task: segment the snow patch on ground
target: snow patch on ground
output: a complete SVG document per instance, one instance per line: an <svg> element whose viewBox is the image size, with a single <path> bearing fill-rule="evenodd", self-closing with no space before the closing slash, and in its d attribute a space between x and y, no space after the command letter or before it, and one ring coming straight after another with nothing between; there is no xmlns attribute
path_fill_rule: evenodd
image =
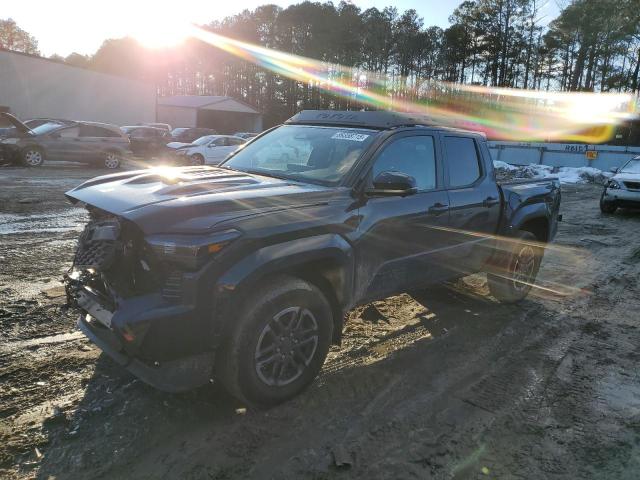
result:
<svg viewBox="0 0 640 480"><path fill-rule="evenodd" d="M494 161L494 167L499 180L528 179L540 179L552 177L557 177L561 183L569 184L582 183L589 183L602 184L614 174L602 171L592 167L554 167L546 165L536 164L532 164L524 166L517 165L513 165L500 161Z"/></svg>

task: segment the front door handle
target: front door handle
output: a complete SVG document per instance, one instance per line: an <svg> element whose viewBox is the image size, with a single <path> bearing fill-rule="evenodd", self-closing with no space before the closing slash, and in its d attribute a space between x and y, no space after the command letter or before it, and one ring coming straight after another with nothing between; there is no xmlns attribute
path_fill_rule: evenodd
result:
<svg viewBox="0 0 640 480"><path fill-rule="evenodd" d="M428 213L432 215L440 215L447 212L449 208L449 206L448 205L437 202L428 208Z"/></svg>
<svg viewBox="0 0 640 480"><path fill-rule="evenodd" d="M483 200L483 206L487 207L491 207L495 205L499 204L499 198L490 196Z"/></svg>

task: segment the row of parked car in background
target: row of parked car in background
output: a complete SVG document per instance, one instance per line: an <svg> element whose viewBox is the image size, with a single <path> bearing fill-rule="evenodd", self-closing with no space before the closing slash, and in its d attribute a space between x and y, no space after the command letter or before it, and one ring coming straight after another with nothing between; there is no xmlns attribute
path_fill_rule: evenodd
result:
<svg viewBox="0 0 640 480"><path fill-rule="evenodd" d="M248 132L237 132L232 135L219 135L214 129L183 127L174 128L164 123L149 123L119 127L105 123L49 118L35 118L23 122L8 113L0 113L0 164L15 164L33 167L41 166L47 160L82 162L110 169L119 168L124 160L135 159L193 165L211 164L216 166L227 156L257 134Z"/></svg>

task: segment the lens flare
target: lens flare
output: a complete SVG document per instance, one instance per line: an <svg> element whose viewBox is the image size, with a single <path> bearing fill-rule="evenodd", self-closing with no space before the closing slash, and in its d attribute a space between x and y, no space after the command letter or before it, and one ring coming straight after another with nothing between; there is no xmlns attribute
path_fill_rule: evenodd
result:
<svg viewBox="0 0 640 480"><path fill-rule="evenodd" d="M347 99L361 107L384 109L427 115L435 124L481 131L494 139L529 141L572 141L601 144L612 137L616 125L637 115L637 98L628 94L552 92L478 86L384 75L364 70L316 60L263 47L223 36L192 25L191 35L209 44L285 77Z"/></svg>

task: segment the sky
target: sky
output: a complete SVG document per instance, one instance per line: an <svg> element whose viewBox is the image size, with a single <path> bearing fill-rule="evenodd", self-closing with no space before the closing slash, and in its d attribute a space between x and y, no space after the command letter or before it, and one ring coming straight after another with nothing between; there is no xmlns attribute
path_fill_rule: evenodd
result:
<svg viewBox="0 0 640 480"><path fill-rule="evenodd" d="M123 37L129 35L148 40L149 46L171 40L177 30L175 26L185 22L204 24L238 13L245 9L253 10L258 6L271 3L285 7L299 1L273 0L237 0L232 2L217 0L171 0L110 0L106 2L97 2L89 0L54 0L11 1L5 0L0 11L0 18L12 18L18 25L36 38L42 55L47 56L54 54L65 56L73 52L84 54L93 54L105 39ZM423 17L425 25L449 26L448 17L463 0L352 0L355 4L364 9L374 6L381 9L393 4L401 12L412 7ZM544 25L558 14L557 0L548 0L542 11Z"/></svg>

